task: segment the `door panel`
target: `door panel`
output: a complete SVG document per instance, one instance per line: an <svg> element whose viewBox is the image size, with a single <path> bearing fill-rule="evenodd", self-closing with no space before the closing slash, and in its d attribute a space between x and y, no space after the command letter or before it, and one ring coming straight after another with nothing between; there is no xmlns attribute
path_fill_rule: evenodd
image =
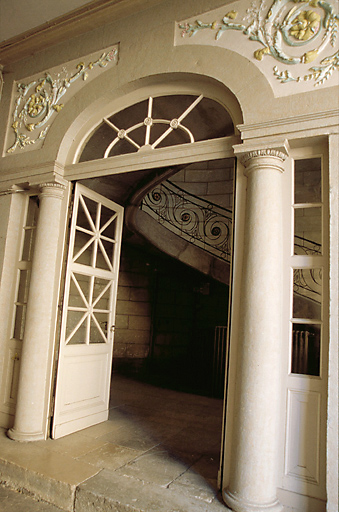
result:
<svg viewBox="0 0 339 512"><path fill-rule="evenodd" d="M287 423L288 425L285 475L311 483L319 485L319 473L320 459L319 446L320 434L319 430L320 422L320 411L321 395L317 392L303 392L295 390L288 390L288 408L287 412L288 418ZM301 491L297 486L296 491Z"/></svg>
<svg viewBox="0 0 339 512"><path fill-rule="evenodd" d="M115 313L123 215L123 208L102 196L77 183L75 192L65 284L56 393L52 437L57 438L106 420L108 416L109 394L112 360Z"/></svg>

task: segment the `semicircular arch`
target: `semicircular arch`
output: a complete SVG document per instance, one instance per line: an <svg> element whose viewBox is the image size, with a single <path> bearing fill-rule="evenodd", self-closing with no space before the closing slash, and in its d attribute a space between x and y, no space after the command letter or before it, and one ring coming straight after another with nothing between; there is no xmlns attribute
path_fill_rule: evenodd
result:
<svg viewBox="0 0 339 512"><path fill-rule="evenodd" d="M130 83L123 88L119 88L112 92L109 103L106 96L88 105L71 124L65 134L58 151L57 162L67 165L76 163L86 142L103 120L133 105L152 97L189 95L202 96L218 103L223 107L233 123L235 133L237 133L237 125L243 122L243 114L238 101L233 94L225 85L210 77L191 73L167 73L162 75L148 76Z"/></svg>

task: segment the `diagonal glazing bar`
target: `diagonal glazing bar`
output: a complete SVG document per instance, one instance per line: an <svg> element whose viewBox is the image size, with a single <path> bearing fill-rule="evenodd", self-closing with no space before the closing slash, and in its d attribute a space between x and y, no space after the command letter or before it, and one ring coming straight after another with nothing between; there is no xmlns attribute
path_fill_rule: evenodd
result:
<svg viewBox="0 0 339 512"><path fill-rule="evenodd" d="M179 123L197 106L203 98L205 96L201 95L200 95L181 115L178 119Z"/></svg>
<svg viewBox="0 0 339 512"><path fill-rule="evenodd" d="M93 309L99 301L106 292L110 287L112 285L112 281L109 281L108 283L99 295L95 300L92 305ZM107 310L102 310L105 311Z"/></svg>
<svg viewBox="0 0 339 512"><path fill-rule="evenodd" d="M89 305L85 296L78 282L78 281L73 273L72 272L71 277L83 301L87 308L88 308Z"/></svg>
<svg viewBox="0 0 339 512"><path fill-rule="evenodd" d="M115 133L118 133L120 129L110 121L106 118L103 118L103 121L115 131L117 132Z"/></svg>
<svg viewBox="0 0 339 512"><path fill-rule="evenodd" d="M138 149L140 149L140 146L131 138L127 135L127 131L124 130L125 134L123 138L125 139ZM108 120L109 119L104 119L104 121L116 131L119 136L120 129ZM108 148L107 149L104 155L106 155ZM128 130L128 131L132 131L130 130L132 129ZM108 147L111 147L111 143L110 146ZM132 128L134 128L133 126Z"/></svg>
<svg viewBox="0 0 339 512"><path fill-rule="evenodd" d="M102 232L117 218L117 214L115 214L101 227L99 231L100 235L101 235ZM114 239L110 239L106 237L106 239L107 239L113 242L114 241L115 241Z"/></svg>
<svg viewBox="0 0 339 512"><path fill-rule="evenodd" d="M106 236L102 235L100 237L101 241L102 240L110 242L114 244L116 243L116 240Z"/></svg>
<svg viewBox="0 0 339 512"><path fill-rule="evenodd" d="M84 211L90 225L94 233L96 231L94 223L91 215L83 198L81 194L79 197L79 198Z"/></svg>
<svg viewBox="0 0 339 512"><path fill-rule="evenodd" d="M199 97L195 99L191 105L184 111L178 119L178 123L180 124L181 122L198 104L203 99L203 95L200 95ZM174 128L170 127L151 145L153 149L157 147L173 130L173 129Z"/></svg>
<svg viewBox="0 0 339 512"><path fill-rule="evenodd" d="M169 127L152 145L152 147L153 149L163 141L173 130L173 128Z"/></svg>
<svg viewBox="0 0 339 512"><path fill-rule="evenodd" d="M95 237L93 235L92 238L86 242L86 244L80 249L76 255L74 255L72 261L75 262L87 249L93 242L95 239Z"/></svg>
<svg viewBox="0 0 339 512"><path fill-rule="evenodd" d="M100 325L95 316L92 312L91 314L91 317L96 325L97 328L103 339L106 344L108 340L108 339L103 332Z"/></svg>
<svg viewBox="0 0 339 512"><path fill-rule="evenodd" d="M83 316L75 327L67 338L66 337L65 344L67 344L74 335L81 325L85 320L88 316L88 311L86 311ZM69 310L70 312L70 309Z"/></svg>
<svg viewBox="0 0 339 512"><path fill-rule="evenodd" d="M99 239L98 238L99 245L103 256L110 270L113 271L113 266L108 256L105 248L101 240Z"/></svg>
<svg viewBox="0 0 339 512"><path fill-rule="evenodd" d="M79 231L80 231L84 233L89 235L93 235L93 231L90 230L82 227L80 226L76 226L76 230Z"/></svg>

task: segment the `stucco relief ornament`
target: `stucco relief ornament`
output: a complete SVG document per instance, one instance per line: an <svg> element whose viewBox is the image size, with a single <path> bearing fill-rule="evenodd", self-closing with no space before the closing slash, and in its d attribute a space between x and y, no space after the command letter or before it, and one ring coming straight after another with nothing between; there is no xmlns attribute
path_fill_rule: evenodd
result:
<svg viewBox="0 0 339 512"><path fill-rule="evenodd" d="M18 82L17 87L18 96L15 102L13 114L13 122L11 126L15 135L15 142L7 149L7 153L12 153L18 148L22 149L29 145L32 145L45 138L49 127L47 123L50 119L52 115L60 112L65 105L59 101L67 92L73 83L80 78L86 80L90 71L95 67L104 68L117 57L117 49L115 48L110 51L102 54L96 61L90 62L86 65L82 62L76 64L76 71L69 77L66 68L60 73L55 78L48 72L42 77L27 84ZM33 137L27 135L36 130L41 130Z"/></svg>
<svg viewBox="0 0 339 512"><path fill-rule="evenodd" d="M254 58L260 61L266 56L270 56L284 65L308 64L315 60L328 47L334 47L336 43L339 24L339 16L330 3L322 0L274 0L270 7L266 6L265 1L261 0L257 6L254 2L242 19L248 23L235 23L238 13L232 10L224 16L221 21L215 21L207 23L197 20L193 23L182 23L178 25L182 31L181 35L191 37L196 35L200 30L209 29L215 30L215 39L219 40L226 30L237 30L248 36L250 40L260 43L261 47L254 51ZM303 81L314 80L315 85L320 85L329 78L335 70L339 71L339 51L332 53L330 49L329 54L320 61L319 65L309 68L308 73L302 76L294 77L289 70L280 71L276 65L273 69L274 76L283 83L294 81Z"/></svg>

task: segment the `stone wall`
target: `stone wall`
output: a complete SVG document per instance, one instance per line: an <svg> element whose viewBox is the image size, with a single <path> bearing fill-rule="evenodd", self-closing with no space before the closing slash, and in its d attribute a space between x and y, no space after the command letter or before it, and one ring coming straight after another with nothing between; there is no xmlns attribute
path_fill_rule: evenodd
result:
<svg viewBox="0 0 339 512"><path fill-rule="evenodd" d="M144 249L123 244L119 282L113 362L115 371L130 374L138 374L147 378L151 377L169 386L174 386L209 394L212 384L212 370L214 335L215 325L226 325L228 309L228 287L169 257L148 252Z"/></svg>
<svg viewBox="0 0 339 512"><path fill-rule="evenodd" d="M120 267L115 328L114 358L123 359L143 359L147 357L149 353L151 326L152 298L151 294L153 283L153 268L144 254L136 249L134 249L123 246Z"/></svg>
<svg viewBox="0 0 339 512"><path fill-rule="evenodd" d="M201 198L228 209L232 209L233 205L233 187L234 161L233 157L228 159L224 159L205 162L199 162L189 165L170 178L171 181L188 192Z"/></svg>

